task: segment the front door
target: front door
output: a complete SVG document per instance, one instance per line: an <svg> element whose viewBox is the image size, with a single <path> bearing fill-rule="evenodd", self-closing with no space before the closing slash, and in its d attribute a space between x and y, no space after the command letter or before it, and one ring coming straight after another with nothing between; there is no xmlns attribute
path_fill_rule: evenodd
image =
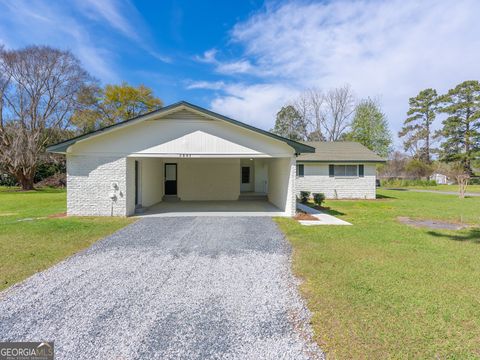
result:
<svg viewBox="0 0 480 360"><path fill-rule="evenodd" d="M241 166L241 184L240 191L243 192L249 192L253 191L252 166Z"/></svg>
<svg viewBox="0 0 480 360"><path fill-rule="evenodd" d="M177 195L177 164L170 163L166 163L165 166L165 195Z"/></svg>

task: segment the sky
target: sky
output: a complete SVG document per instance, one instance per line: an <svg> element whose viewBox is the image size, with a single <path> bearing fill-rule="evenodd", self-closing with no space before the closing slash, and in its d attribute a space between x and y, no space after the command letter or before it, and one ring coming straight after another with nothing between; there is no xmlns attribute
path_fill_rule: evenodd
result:
<svg viewBox="0 0 480 360"><path fill-rule="evenodd" d="M420 90L431 87L442 93L463 81L480 78L480 0L389 0L323 1L189 0L136 1L132 0L74 0L68 1L42 0L0 0L0 43L10 50L33 44L46 45L69 50L79 58L85 68L103 84L126 82L136 85L143 84L152 88L167 106L182 99L267 130L273 127L276 114L282 106L292 101L305 89L316 88L325 90L349 84L358 99L372 97L380 101L394 135L400 130L408 108L408 98L416 95Z"/></svg>

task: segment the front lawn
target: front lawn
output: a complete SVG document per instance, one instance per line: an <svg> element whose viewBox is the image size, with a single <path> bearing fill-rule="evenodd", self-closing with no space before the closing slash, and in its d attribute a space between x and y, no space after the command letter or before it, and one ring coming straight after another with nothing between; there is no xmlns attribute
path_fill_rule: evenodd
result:
<svg viewBox="0 0 480 360"><path fill-rule="evenodd" d="M26 278L34 273L45 269L82 249L86 248L97 240L117 230L131 222L131 219L121 218L110 218L48 217L66 212L66 194L64 190L47 189L38 191L20 192L10 188L0 188L0 291Z"/></svg>
<svg viewBox="0 0 480 360"><path fill-rule="evenodd" d="M442 191L453 191L458 193L459 191L459 186L457 185L436 185L438 186L428 187L414 187L412 188L420 189L424 189ZM480 193L480 185L468 185L466 191L466 192L475 193Z"/></svg>
<svg viewBox="0 0 480 360"><path fill-rule="evenodd" d="M396 221L399 216L421 219L439 219L480 225L480 198L459 199L455 196L426 193L405 192L380 190L378 200L348 201L327 201L326 206L331 207L333 214L353 224L353 226L328 226L308 227L299 225L294 219L276 219L294 247L293 264L295 274L304 280L301 289L313 314L313 325L317 341L330 357L346 359L357 358L480 358L480 228L473 228L457 231L436 230L410 227Z"/></svg>
<svg viewBox="0 0 480 360"><path fill-rule="evenodd" d="M458 193L459 191L459 186L457 185L437 185L433 186L413 186L405 187L406 189L410 188L411 189L420 189L424 190L443 191L452 191ZM466 192L475 193L480 193L480 185L468 185L466 191ZM386 185L385 187L390 188L397 188L397 186L390 186Z"/></svg>

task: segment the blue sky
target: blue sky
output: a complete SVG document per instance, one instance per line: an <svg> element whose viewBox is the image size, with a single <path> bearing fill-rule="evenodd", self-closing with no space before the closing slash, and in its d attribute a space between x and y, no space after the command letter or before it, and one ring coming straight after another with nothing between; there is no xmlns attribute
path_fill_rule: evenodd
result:
<svg viewBox="0 0 480 360"><path fill-rule="evenodd" d="M31 44L45 44L71 50L82 62L85 68L103 83L127 82L148 85L167 104L180 100L186 100L265 129L273 127L275 114L282 105L295 99L302 90L313 87L325 90L349 83L358 98L370 96L380 99L394 133L399 130L408 106L408 98L430 86L442 92L467 79L479 79L480 59L480 2L476 0L441 1L433 0L287 1L190 1L168 0L160 1L98 0L44 1L0 0L0 42L8 48L16 48Z"/></svg>

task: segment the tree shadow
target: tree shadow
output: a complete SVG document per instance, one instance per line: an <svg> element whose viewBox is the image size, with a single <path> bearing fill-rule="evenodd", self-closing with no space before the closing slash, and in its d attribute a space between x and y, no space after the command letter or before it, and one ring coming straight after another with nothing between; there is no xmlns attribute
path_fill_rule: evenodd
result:
<svg viewBox="0 0 480 360"><path fill-rule="evenodd" d="M389 196L378 194L376 194L376 199L398 199L395 197Z"/></svg>
<svg viewBox="0 0 480 360"><path fill-rule="evenodd" d="M328 207L326 208L322 207L317 209L325 213L333 216L342 215L346 215L346 214L337 210L332 209Z"/></svg>
<svg viewBox="0 0 480 360"><path fill-rule="evenodd" d="M441 237L456 241L469 241L480 244L480 228L475 228L468 230L466 233L462 234L448 234L442 233L435 231L428 231L427 233L430 235L437 237Z"/></svg>

